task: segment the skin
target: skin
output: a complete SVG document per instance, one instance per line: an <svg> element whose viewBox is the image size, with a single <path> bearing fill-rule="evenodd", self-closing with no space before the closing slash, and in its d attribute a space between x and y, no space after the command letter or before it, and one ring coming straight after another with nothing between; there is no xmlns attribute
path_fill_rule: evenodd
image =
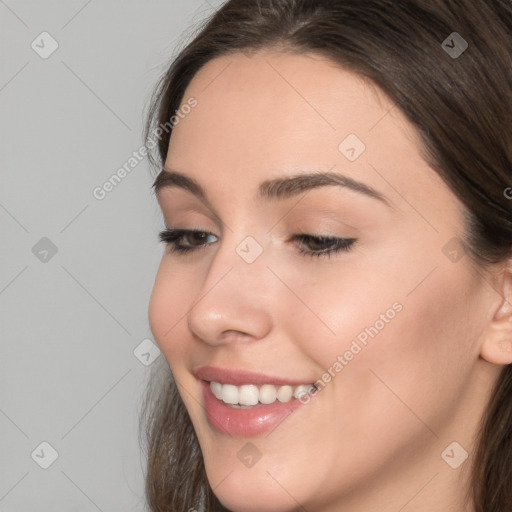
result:
<svg viewBox="0 0 512 512"><path fill-rule="evenodd" d="M449 241L464 234L461 203L440 178L422 159L418 138L412 126L376 87L318 55L294 55L267 50L251 55L236 54L215 59L200 69L185 92L183 103L193 95L199 104L174 127L165 166L197 180L207 192L210 208L188 191L173 187L161 189L157 196L167 226L207 231L213 235L198 252L181 255L165 250L155 282L149 312L151 329L174 374L201 445L209 481L220 501L233 512L306 511L327 512L473 510L463 503L473 455L475 432L500 369L512 359L505 345L512 337L509 306L512 280L504 265L483 271L466 255L454 263L442 250ZM267 435L250 439L263 456L251 469L244 466L236 455L248 440L219 433L209 426L204 412L200 387L191 370L202 363L258 371L314 383L350 346L355 338L397 302L403 308L312 400ZM270 203L256 199L258 185L265 180L314 170L331 170L363 182L382 194L389 204L341 187L319 187L299 196ZM292 235L302 233L358 239L352 250L325 257L301 256ZM341 141L352 132L366 144L366 150L352 163L337 149ZM264 252L250 265L235 250L248 235L258 241ZM455 440L470 456L455 470L440 455ZM458 448L453 453L457 461L462 452Z"/></svg>

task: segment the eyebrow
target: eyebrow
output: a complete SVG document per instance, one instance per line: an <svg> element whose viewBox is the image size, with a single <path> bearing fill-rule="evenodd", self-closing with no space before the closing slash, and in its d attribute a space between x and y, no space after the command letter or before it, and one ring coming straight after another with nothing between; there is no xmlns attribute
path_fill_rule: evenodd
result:
<svg viewBox="0 0 512 512"><path fill-rule="evenodd" d="M343 187L380 201L389 206L388 200L379 192L368 185L338 173L327 171L281 177L264 181L259 185L258 198L268 201L285 199L299 195L306 191L320 187L331 186ZM209 205L206 193L202 186L192 178L173 170L162 169L155 180L153 187L156 194L162 189L170 187L177 187L188 191Z"/></svg>

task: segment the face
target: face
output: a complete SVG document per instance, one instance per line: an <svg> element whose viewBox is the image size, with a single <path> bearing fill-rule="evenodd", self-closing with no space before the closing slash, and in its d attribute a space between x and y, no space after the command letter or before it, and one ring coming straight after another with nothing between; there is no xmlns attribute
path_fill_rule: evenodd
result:
<svg viewBox="0 0 512 512"><path fill-rule="evenodd" d="M194 232L167 232L168 242L155 283L149 311L152 331L172 370L202 448L209 483L223 504L234 511L316 510L354 510L354 503L369 503L378 488L396 511L436 473L441 486L454 472L439 455L454 440L468 449L482 398L476 386L481 338L492 291L457 242L464 231L460 203L436 173L421 158L418 137L409 123L383 94L354 74L318 56L262 52L250 57L240 54L216 58L200 70L186 90L182 106L193 97L197 103L174 127L165 164L167 170L157 194L167 228Z"/></svg>

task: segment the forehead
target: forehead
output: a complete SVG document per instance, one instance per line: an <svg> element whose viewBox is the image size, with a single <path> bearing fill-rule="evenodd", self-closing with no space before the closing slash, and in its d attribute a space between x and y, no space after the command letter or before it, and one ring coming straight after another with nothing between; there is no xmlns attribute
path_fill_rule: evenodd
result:
<svg viewBox="0 0 512 512"><path fill-rule="evenodd" d="M197 73L185 93L184 102L191 96L197 98L198 106L190 116L189 122L183 122L175 131L175 140L193 133L202 139L203 148L213 139L219 149L226 147L239 147L242 142L244 148L272 158L292 147L296 151L298 141L310 140L309 146L322 146L322 151L330 150L337 152L340 139L351 132L363 139L368 135L368 131L385 115L399 120L394 127L397 132L409 128L391 102L375 87L358 75L342 68L322 56L271 52L260 52L250 56L240 53L220 57L209 62ZM222 140L221 133L229 134L229 139Z"/></svg>

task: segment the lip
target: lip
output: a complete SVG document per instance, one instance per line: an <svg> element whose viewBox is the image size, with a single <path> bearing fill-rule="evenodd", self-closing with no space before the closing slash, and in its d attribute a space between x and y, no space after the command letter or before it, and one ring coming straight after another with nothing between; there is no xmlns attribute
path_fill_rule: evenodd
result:
<svg viewBox="0 0 512 512"><path fill-rule="evenodd" d="M209 381L200 380L203 394L203 398L208 422L212 428L221 433L236 437L241 437L245 438L258 436L264 434L273 430L291 414L303 405L300 400L294 399L286 403L282 403L277 401L271 404L261 404L245 409L239 409L231 407L215 397L211 391Z"/></svg>
<svg viewBox="0 0 512 512"><path fill-rule="evenodd" d="M211 381L240 386L246 384L262 385L263 384L286 385L297 386L306 382L236 369L231 369L209 366L201 366L194 369L193 373L200 382L208 422L211 427L222 434L243 438L260 436L271 432L279 426L285 419L304 405L299 399L293 399L283 404L277 400L271 404L259 404L246 409L234 408L216 398L210 388Z"/></svg>
<svg viewBox="0 0 512 512"><path fill-rule="evenodd" d="M297 386L303 384L312 384L313 381L309 382L304 380L298 380L290 379L237 369L229 369L208 365L195 367L192 372L196 378L209 382L211 381L240 386L246 384L260 385L267 384Z"/></svg>

